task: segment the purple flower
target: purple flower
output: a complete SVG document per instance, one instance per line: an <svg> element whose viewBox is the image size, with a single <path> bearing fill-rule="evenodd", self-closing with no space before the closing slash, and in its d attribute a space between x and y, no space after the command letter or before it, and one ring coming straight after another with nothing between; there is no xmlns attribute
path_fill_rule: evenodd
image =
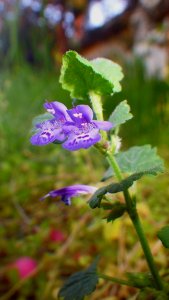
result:
<svg viewBox="0 0 169 300"><path fill-rule="evenodd" d="M56 197L61 197L61 200L67 205L71 205L71 198L74 197L78 196L82 194L91 194L95 192L96 190L96 188L92 186L84 185L80 185L80 184L78 185L74 185L65 187L57 190L51 191L48 194L41 198L42 200L50 196L51 197L55 198Z"/></svg>
<svg viewBox="0 0 169 300"><path fill-rule="evenodd" d="M66 121L70 121L70 118L67 112L67 109L65 105L61 103L57 102L48 102L50 103L45 103L44 106L48 112L52 114L54 118L50 120L48 120L38 124L36 124L36 129L37 127L38 131L35 135L32 136L30 140L33 145L37 145L39 146L46 145L46 144L54 142L56 140L63 142L66 138L66 136L63 131L63 125Z"/></svg>
<svg viewBox="0 0 169 300"><path fill-rule="evenodd" d="M57 102L51 102L44 105L44 106L48 112L52 114L54 118L50 120L48 120L36 125L38 131L31 139L32 144L41 146L56 141L56 140L62 142L62 147L70 151L74 151L82 148L86 149L100 141L101 137L98 130L103 130L108 131L113 127L112 123L107 121L99 121L93 120L93 112L91 108L87 105L79 105L73 108L68 110L64 104Z"/></svg>
<svg viewBox="0 0 169 300"><path fill-rule="evenodd" d="M111 122L103 121L94 121L93 118L93 112L91 108L87 105L79 105L75 107L74 108L67 111L69 115L73 122L66 122L63 127L63 131L67 134L67 140L62 144L63 148L64 148L71 151L77 150L81 148L85 148L86 149L93 145L94 144L100 141L101 137L99 133L99 130L103 130L107 131L111 129L113 125L112 124Z"/></svg>

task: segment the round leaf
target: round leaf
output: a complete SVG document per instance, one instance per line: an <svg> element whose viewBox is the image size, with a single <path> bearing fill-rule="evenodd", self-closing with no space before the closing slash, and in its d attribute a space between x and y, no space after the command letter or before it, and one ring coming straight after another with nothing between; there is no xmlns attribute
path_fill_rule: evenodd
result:
<svg viewBox="0 0 169 300"><path fill-rule="evenodd" d="M89 97L90 91L100 95L113 94L114 92L118 92L122 89L119 82L123 77L121 67L117 64L107 59L103 58L98 58L92 61L89 61L81 56L75 51L67 51L63 58L63 62L61 70L60 82L63 88L69 91L73 98L85 99Z"/></svg>

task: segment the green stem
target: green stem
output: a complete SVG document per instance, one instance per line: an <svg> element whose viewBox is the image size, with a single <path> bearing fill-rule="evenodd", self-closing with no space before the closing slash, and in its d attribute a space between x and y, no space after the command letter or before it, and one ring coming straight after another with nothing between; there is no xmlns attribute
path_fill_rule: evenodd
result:
<svg viewBox="0 0 169 300"><path fill-rule="evenodd" d="M161 278L160 278L158 270L155 263L152 255L151 250L148 243L145 235L143 229L140 219L137 213L136 212L135 218L132 218L132 221L135 229L140 240L141 245L144 252L145 258L146 256L147 263L151 272L152 276L153 276L156 287L159 290L163 290L163 284Z"/></svg>
<svg viewBox="0 0 169 300"><path fill-rule="evenodd" d="M106 155L107 161L108 159L109 164L112 168L113 169L118 180L121 181L123 179L120 168L119 167L113 155L107 151Z"/></svg>
<svg viewBox="0 0 169 300"><path fill-rule="evenodd" d="M109 276L101 273L97 273L98 277L103 279L108 280L112 282L118 283L119 284L129 286L131 287L132 285L132 283L126 280L121 279Z"/></svg>
<svg viewBox="0 0 169 300"><path fill-rule="evenodd" d="M124 190L124 196L127 207L128 213L131 220L136 231L138 237L140 241L145 257L151 273L153 277L155 285L158 290L162 290L163 289L163 285L156 266L148 243L145 235L136 209L136 205L132 198L131 197L128 190ZM108 160L110 165L113 169L117 178L120 182L123 178L119 167L114 157L111 153L107 152L106 154L107 160Z"/></svg>
<svg viewBox="0 0 169 300"><path fill-rule="evenodd" d="M89 94L93 109L96 115L97 119L97 120L102 121L103 121L104 117L103 119L103 110L102 105L101 96L93 92L90 92Z"/></svg>
<svg viewBox="0 0 169 300"><path fill-rule="evenodd" d="M93 92L90 92L89 94L92 106L93 109L96 115L97 119L97 120L102 121L104 120L103 115L103 110L102 105L101 96ZM105 131L101 131L101 132L102 137L105 141L107 137L107 135Z"/></svg>

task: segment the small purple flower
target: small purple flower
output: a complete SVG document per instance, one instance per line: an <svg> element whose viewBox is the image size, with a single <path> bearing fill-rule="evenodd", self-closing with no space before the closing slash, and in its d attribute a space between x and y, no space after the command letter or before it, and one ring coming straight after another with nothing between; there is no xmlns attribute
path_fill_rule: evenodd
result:
<svg viewBox="0 0 169 300"><path fill-rule="evenodd" d="M51 197L55 198L56 197L61 197L61 200L67 205L71 205L71 198L74 197L78 196L82 194L91 194L95 192L96 190L96 188L92 186L84 185L80 185L80 184L78 185L74 185L65 187L57 190L51 191L48 194L41 198L42 200L50 196Z"/></svg>
<svg viewBox="0 0 169 300"><path fill-rule="evenodd" d="M99 133L99 130L109 131L112 127L112 123L107 121L99 121L93 120L93 112L91 108L87 105L78 105L73 108L68 110L64 104L57 102L49 102L44 105L47 111L52 114L54 118L50 120L48 120L36 125L38 131L31 139L32 144L41 146L56 141L56 140L62 142L62 147L70 151L74 151L82 148L86 149L90 147L96 143L100 141L101 137Z"/></svg>
<svg viewBox="0 0 169 300"><path fill-rule="evenodd" d="M47 111L48 112L52 114L54 118L50 120L48 120L38 124L36 124L36 129L37 127L38 131L35 135L32 136L30 140L33 145L35 145L42 146L55 141L56 140L63 142L66 138L66 136L63 131L63 125L66 121L70 121L70 118L67 112L67 109L65 105L59 102L48 102L44 104L44 106Z"/></svg>
<svg viewBox="0 0 169 300"><path fill-rule="evenodd" d="M69 115L73 122L66 122L63 127L63 131L68 134L67 135L67 140L61 145L66 149L72 151L82 148L86 149L90 147L94 144L100 141L101 137L99 133L99 130L103 130L107 131L111 129L113 125L112 124L111 122L105 121L94 121L93 118L93 112L91 108L87 105L79 105L75 107L74 108L67 111Z"/></svg>

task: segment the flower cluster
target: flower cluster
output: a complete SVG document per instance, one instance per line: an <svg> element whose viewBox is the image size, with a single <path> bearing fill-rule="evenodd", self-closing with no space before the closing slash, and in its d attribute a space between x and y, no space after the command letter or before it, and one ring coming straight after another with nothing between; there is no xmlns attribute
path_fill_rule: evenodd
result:
<svg viewBox="0 0 169 300"><path fill-rule="evenodd" d="M42 146L56 141L62 143L62 147L70 151L74 151L82 148L86 149L90 147L94 144L100 141L101 137L99 133L99 130L109 131L112 127L112 123L107 121L99 121L93 120L93 112L91 108L87 105L77 105L71 109L67 109L65 105L59 102L48 102L44 104L45 109L54 117L52 119L45 121L36 125L37 132L31 138L31 143L34 145Z"/></svg>

